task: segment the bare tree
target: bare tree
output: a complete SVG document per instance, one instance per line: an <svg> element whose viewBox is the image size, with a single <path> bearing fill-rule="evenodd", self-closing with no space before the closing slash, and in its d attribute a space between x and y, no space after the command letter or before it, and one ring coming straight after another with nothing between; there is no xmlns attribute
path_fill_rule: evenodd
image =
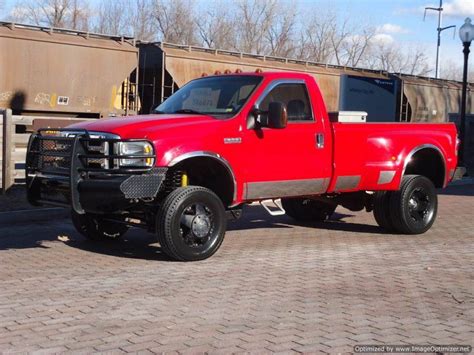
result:
<svg viewBox="0 0 474 355"><path fill-rule="evenodd" d="M140 40L149 41L156 39L156 29L154 21L153 16L150 10L153 5L151 0L133 0L131 11L130 9L129 23L131 27L132 36Z"/></svg>
<svg viewBox="0 0 474 355"><path fill-rule="evenodd" d="M457 63L450 59L443 62L442 65L441 76L443 79L450 80L462 81L463 75L463 68L462 64ZM474 82L474 65L471 65L468 69L468 82Z"/></svg>
<svg viewBox="0 0 474 355"><path fill-rule="evenodd" d="M40 16L38 22L45 22L50 25L54 27L65 27L67 13L71 5L70 0L49 0L42 2L36 1L31 4L36 5L36 8L30 7L32 11L40 11L36 16Z"/></svg>
<svg viewBox="0 0 474 355"><path fill-rule="evenodd" d="M341 59L337 64L341 64L341 60L345 66L358 67L361 63L365 57L370 47L372 39L375 34L375 29L372 27L367 27L362 29L361 33L350 36L341 37L342 41L340 50L341 54L337 57Z"/></svg>
<svg viewBox="0 0 474 355"><path fill-rule="evenodd" d="M370 69L371 69L395 72L401 72L400 68L401 68L404 59L401 52L401 48L398 46L386 41L380 41L376 42L372 43L370 52L367 57L365 61L365 66Z"/></svg>
<svg viewBox="0 0 474 355"><path fill-rule="evenodd" d="M70 4L70 0L26 0L17 3L12 12L12 19L20 22L31 23L37 25L56 27L65 27L65 20Z"/></svg>
<svg viewBox="0 0 474 355"><path fill-rule="evenodd" d="M342 48L347 40L351 33L353 33L349 27L349 19L345 18L340 25L335 24L334 30L330 38L330 42L332 46L332 50L334 54L335 61L337 65L343 65L344 57L343 53Z"/></svg>
<svg viewBox="0 0 474 355"><path fill-rule="evenodd" d="M408 49L405 55L405 61L403 67L401 68L403 72L408 74L415 75L425 76L432 72L429 66L428 62L428 58L426 54L426 50L421 47L416 47Z"/></svg>
<svg viewBox="0 0 474 355"><path fill-rule="evenodd" d="M91 13L88 3L84 1L80 0L70 0L70 8L68 12L66 22L65 20L65 25L70 28L78 30L87 31L90 29Z"/></svg>
<svg viewBox="0 0 474 355"><path fill-rule="evenodd" d="M152 0L103 0L98 6L94 29L96 32L105 33L113 35L124 35L147 41L155 39L155 28L154 19L151 10L153 5Z"/></svg>
<svg viewBox="0 0 474 355"><path fill-rule="evenodd" d="M294 33L296 14L296 8L282 1L274 0L267 1L263 0L240 0L237 4L234 12L230 11L218 1L214 2L210 9L200 13L196 18L196 24L202 44L207 47L214 48L236 49L244 52L287 57L293 55L295 46Z"/></svg>
<svg viewBox="0 0 474 355"><path fill-rule="evenodd" d="M301 30L298 54L299 59L348 66L359 66L365 58L370 45L371 40L375 34L375 29L369 26L361 26L352 24L349 17L343 18L341 22L337 20L341 18L334 11L329 10L323 15L319 12L309 15Z"/></svg>
<svg viewBox="0 0 474 355"><path fill-rule="evenodd" d="M265 54L265 52L267 45L265 38L271 27L274 16L277 6L276 0L240 0L238 3L236 16L239 22L238 30L238 49L244 52L258 54Z"/></svg>
<svg viewBox="0 0 474 355"><path fill-rule="evenodd" d="M328 14L324 18L318 14L308 16L301 30L297 58L303 60L309 60L322 63L328 63L332 61L334 54L332 39L335 35L336 29L335 22L335 16L332 14Z"/></svg>
<svg viewBox="0 0 474 355"><path fill-rule="evenodd" d="M278 7L278 11L274 14L269 28L266 37L269 47L268 54L273 56L286 57L293 56L295 48L294 29L296 25L295 21L296 15L296 10L294 6L290 5L285 5L279 2Z"/></svg>
<svg viewBox="0 0 474 355"><path fill-rule="evenodd" d="M127 15L130 11L129 6L129 2L126 0L103 0L98 6L97 13L97 17L94 29L96 32L114 35L130 35L129 25Z"/></svg>
<svg viewBox="0 0 474 355"><path fill-rule="evenodd" d="M372 43L366 59L364 63L366 67L373 69L382 70L391 72L425 76L429 74L431 71L428 64L428 58L425 53L426 52L422 47L410 48L405 48L397 44L390 42L383 41Z"/></svg>
<svg viewBox="0 0 474 355"><path fill-rule="evenodd" d="M454 80L461 81L462 79L463 71L463 67L460 65L451 60L447 60L442 63L440 74L441 72L441 78L449 80Z"/></svg>
<svg viewBox="0 0 474 355"><path fill-rule="evenodd" d="M88 3L84 0L25 0L18 3L13 9L11 15L11 19L15 21L44 26L57 27L62 27L80 30L89 30L90 11Z"/></svg>
<svg viewBox="0 0 474 355"><path fill-rule="evenodd" d="M365 67L374 69L418 75L426 75L430 73L427 56L422 48L405 48L385 38L372 27L355 21L349 16L342 16L331 9L298 15L304 19L300 25L297 21L297 5L283 0L239 0L235 3L229 3L225 0L210 0L203 9L196 8L194 0L103 0L91 10L87 0L20 0L12 13L12 21L49 26L88 30L115 35L128 35L143 40L158 40L180 44L199 44L211 48L232 49L250 53L283 57L295 57L299 59L355 67ZM448 78L460 79L461 70L452 65L446 65L444 76ZM0 6L5 1L0 0Z"/></svg>
<svg viewBox="0 0 474 355"><path fill-rule="evenodd" d="M214 2L212 8L201 12L196 19L196 25L199 31L199 35L203 45L209 48L229 49L235 49L237 46L237 41L235 28L236 26L236 20L230 16L229 12L225 10L225 6L220 2Z"/></svg>
<svg viewBox="0 0 474 355"><path fill-rule="evenodd" d="M195 35L196 31L196 27L194 17L194 8L193 3L189 0L155 0L153 12L159 34L160 40L167 42L181 44L196 44L197 42Z"/></svg>

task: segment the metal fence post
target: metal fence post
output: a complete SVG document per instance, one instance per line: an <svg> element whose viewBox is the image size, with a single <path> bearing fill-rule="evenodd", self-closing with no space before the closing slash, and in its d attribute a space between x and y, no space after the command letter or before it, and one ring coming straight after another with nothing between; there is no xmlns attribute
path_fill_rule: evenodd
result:
<svg viewBox="0 0 474 355"><path fill-rule="evenodd" d="M8 189L13 185L12 172L12 120L12 112L9 108L1 112L2 116L3 126L2 139L3 137L2 152L2 186L1 191L4 195Z"/></svg>

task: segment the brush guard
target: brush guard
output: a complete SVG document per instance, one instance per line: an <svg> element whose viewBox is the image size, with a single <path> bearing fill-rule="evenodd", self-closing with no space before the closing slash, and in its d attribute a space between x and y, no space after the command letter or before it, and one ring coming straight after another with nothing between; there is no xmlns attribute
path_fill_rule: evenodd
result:
<svg viewBox="0 0 474 355"><path fill-rule="evenodd" d="M86 212L103 213L112 213L117 212L140 199L156 198L166 174L167 168L155 168L156 155L120 155L115 152L116 142L149 142L142 139L121 139L117 136L104 133L89 132L83 129L40 129L37 134L32 134L29 140L25 165L28 201L34 205L55 205L65 207L70 207L76 212L82 215ZM121 168L118 163L120 159L139 159L148 158L153 159L152 167Z"/></svg>

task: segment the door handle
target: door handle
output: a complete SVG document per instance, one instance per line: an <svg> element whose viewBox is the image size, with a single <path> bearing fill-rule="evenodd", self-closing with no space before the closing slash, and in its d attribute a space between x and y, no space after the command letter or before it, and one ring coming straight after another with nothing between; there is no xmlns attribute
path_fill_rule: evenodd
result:
<svg viewBox="0 0 474 355"><path fill-rule="evenodd" d="M324 134L322 133L317 133L316 136L316 146L319 150L320 149L324 148Z"/></svg>

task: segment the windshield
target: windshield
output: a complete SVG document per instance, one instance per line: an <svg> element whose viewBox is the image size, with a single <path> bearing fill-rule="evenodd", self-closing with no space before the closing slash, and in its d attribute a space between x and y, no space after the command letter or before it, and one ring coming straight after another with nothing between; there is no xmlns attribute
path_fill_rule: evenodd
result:
<svg viewBox="0 0 474 355"><path fill-rule="evenodd" d="M247 76L243 75L231 75L227 76L207 77L192 81L184 86L166 100L154 110L157 113L163 113L167 114L178 113L184 113L216 115L222 117L231 117L240 110L261 80L261 77L252 75Z"/></svg>

